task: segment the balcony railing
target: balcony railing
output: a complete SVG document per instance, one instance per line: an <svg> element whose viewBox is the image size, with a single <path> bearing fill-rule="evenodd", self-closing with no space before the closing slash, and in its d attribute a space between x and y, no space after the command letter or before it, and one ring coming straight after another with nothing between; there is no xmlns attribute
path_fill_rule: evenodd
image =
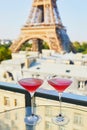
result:
<svg viewBox="0 0 87 130"><path fill-rule="evenodd" d="M58 114L59 109L58 102L55 101L57 101L59 100L57 92L53 90L49 90L43 89L42 88L38 89L36 93L35 94L35 99L37 107L36 106L35 113L41 116L42 120L40 124L37 127L33 128L27 128L30 126L26 126L24 122L24 119L25 115L30 113L30 109L26 106L31 106L30 96L28 92L23 88L17 84L6 83L4 82L0 82L0 90L5 90L5 93L9 92L21 94L25 95L25 106L20 108L21 107L16 108L15 107L13 111L9 106L9 108L10 110L5 112L5 110L4 109L1 113L0 111L0 128L3 130L7 129L9 126L9 129L13 130L13 128L17 128L17 130L21 130L23 128L24 130L28 129L35 130L41 130L39 129L46 130L54 130L52 129L59 130L67 130L71 129L72 130L76 128L80 128L84 130L86 130L87 128L85 121L87 118L87 109L86 111L87 103L87 96L78 95L70 93L63 93L62 100L63 104L61 105L65 107L62 107L63 112L69 117L70 121L66 126L64 126L58 127L58 126L53 124L51 120L53 116ZM43 102L44 100L45 104L47 100L47 105L41 104L43 105L38 105L38 100L39 98L42 104ZM19 125L19 120L20 122L21 125ZM55 104L54 106L54 102L57 102ZM23 102L22 100L21 103ZM13 124L11 123L14 122ZM1 100L1 96L0 98ZM50 103L51 101L51 105ZM1 105L0 107L2 107ZM14 125L15 123L15 127Z"/></svg>
<svg viewBox="0 0 87 130"><path fill-rule="evenodd" d="M0 89L5 90L12 92L20 93L25 95L25 106L31 106L31 103L29 99L30 99L30 96L28 92L20 86L18 84L14 84L2 82L0 82ZM73 94L71 93L64 93L62 97L62 100L63 102L77 105L84 106L86 107L87 105L87 96ZM58 97L58 93L56 91L52 90L48 90L40 88L40 89L37 90L35 94L35 97L37 97L53 100L57 100L55 101L59 100Z"/></svg>

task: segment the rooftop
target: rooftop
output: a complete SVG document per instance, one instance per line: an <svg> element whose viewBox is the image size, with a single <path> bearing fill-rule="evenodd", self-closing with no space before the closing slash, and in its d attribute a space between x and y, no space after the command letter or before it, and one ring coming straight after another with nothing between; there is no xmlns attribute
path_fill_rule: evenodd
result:
<svg viewBox="0 0 87 130"><path fill-rule="evenodd" d="M83 66L83 61L80 60L80 65L79 63L77 64L78 59L77 61L73 60L74 64L70 64L70 59L67 59L63 57L65 56L54 54L50 55L49 53L45 53L43 57L38 57L38 55L34 54L26 57L25 54L21 54L24 55L22 60L20 53L18 56L14 54L14 58L12 60L4 61L0 64L0 71L1 69L0 78L0 89L0 93L1 91L0 98L0 110L2 110L2 114L0 111L0 123L1 121L0 127L2 130L9 129L15 129L20 130L21 128L19 124L19 120L20 120L23 130L30 129L25 125L24 121L25 113L30 113L30 108L26 108L31 106L30 97L29 93L17 83L17 77L23 78L26 77L36 77L44 79L44 83L43 84L36 92L34 96L35 100L36 110L35 108L35 113L39 114L41 116L42 120L39 125L34 128L40 130L40 129L47 130L54 130L52 129L59 130L57 129L62 130L76 129L81 130L79 129L87 130L87 125L86 127L85 122L87 115L87 85L87 79L86 70L87 72L86 59L84 64ZM58 76L57 77L69 78L73 80L73 82L71 86L63 93L62 98L62 112L69 117L70 121L69 122L66 126L62 126L58 127L58 126L53 124L51 118L59 112L59 101L58 94L49 84L48 86L47 79L50 78ZM8 71L12 73L14 78L14 80L13 80L9 77L1 79L2 74L7 71ZM34 59L34 62L32 62L32 59ZM18 95L18 94L22 94L23 95ZM23 66L20 65L22 64Z"/></svg>
<svg viewBox="0 0 87 130"><path fill-rule="evenodd" d="M6 82L17 83L17 79L18 77L22 78L27 77L32 77L32 76L36 77L40 77L46 80L48 79L46 78L57 77L55 76L60 77L70 78L73 80L73 84L71 85L70 89L66 90L70 93L73 93L83 95L87 95L87 73L85 73L87 70L87 64L86 66L87 59L87 55L77 54L70 53L68 54L58 54L53 51L49 50L43 50L42 56L38 57L38 53L36 52L26 52L14 53L12 54L13 56L12 60L3 61L0 65L0 80L4 82ZM7 71L8 72L12 73L13 77L14 80L13 81L10 76L10 79L8 74L7 78L3 76L5 75ZM49 87L47 83L45 82L43 86L44 89L44 87L47 89L51 89L53 88ZM83 62L84 60L82 59L85 59L84 65ZM70 63L71 59L73 64Z"/></svg>

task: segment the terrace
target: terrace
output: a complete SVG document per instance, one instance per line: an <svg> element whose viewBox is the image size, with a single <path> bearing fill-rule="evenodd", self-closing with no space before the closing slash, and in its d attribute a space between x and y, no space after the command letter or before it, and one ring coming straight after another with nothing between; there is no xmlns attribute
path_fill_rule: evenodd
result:
<svg viewBox="0 0 87 130"><path fill-rule="evenodd" d="M7 93L8 91L10 96L11 92L14 98L15 97L16 100L17 98L16 96L18 96L17 94L22 94L19 96L22 97L23 96L22 100L21 98L20 99L18 98L18 100L21 100L21 104L19 106L18 101L15 101L15 106L11 105L10 100L11 100L10 97L7 101L7 107L6 104L4 104L5 108L2 104L0 107L1 108L3 107L2 111L1 109L0 115L0 126L1 130L38 130L36 129L41 130L39 129L46 130L54 130L52 129L59 130L82 130L80 129L86 130L87 128L87 126L85 122L87 119L87 96L78 95L70 93L64 93L62 99L62 110L64 114L68 116L70 120L68 124L64 126L58 126L52 123L51 118L55 115L57 115L59 110L58 95L56 91L52 90L47 90L42 88L38 89L34 96L35 98L35 102L36 106L35 113L39 114L41 116L42 120L39 124L34 127L31 127L27 125L25 125L24 120L25 115L30 113L30 105L31 107L30 97L29 93L24 89L18 85L9 83L0 82L0 90L2 90ZM2 99L2 96L0 96L0 100L1 98ZM2 100L0 101L0 105L1 104L1 102ZM13 94L14 92L14 96ZM4 100L3 101L4 103Z"/></svg>
<svg viewBox="0 0 87 130"><path fill-rule="evenodd" d="M79 61L82 63L77 65L76 61L75 64L70 64L70 58L67 59L66 56L63 60L63 56L61 59L61 55L56 55L50 56L50 55L46 53L46 56L41 57L43 58L38 58L34 56L30 57L29 55L29 61L25 61L27 60L25 54L23 54L24 60L23 58L21 62L21 54L16 55L15 54L13 59L8 61L5 61L0 65L1 69L1 73L0 75L2 74L2 68L4 68L4 70L7 70L13 74L14 80L12 80L12 78L7 75L2 80L0 76L1 81L0 84L0 129L3 130L34 130L32 129L38 130L42 129L43 130L73 130L86 130L87 128L87 124L86 126L85 120L87 120L87 74L85 73L87 69L86 63L86 61L84 66L82 61ZM44 80L50 76L51 77L55 77L55 76L59 77L68 78L72 78L73 82L73 84L63 93L62 100L62 112L69 117L70 120L68 124L63 126L58 126L54 124L51 120L53 116L58 114L59 112L59 100L58 93L54 90L45 82L44 83L41 88L37 90L34 96L35 112L41 116L42 120L37 126L33 127L27 126L24 121L25 116L30 114L31 110L31 105L30 96L28 92L20 86L17 83L17 76L21 78L32 77L36 77L44 79ZM35 58L34 62L30 65L32 58ZM25 66L21 67L22 63L24 65L25 63Z"/></svg>

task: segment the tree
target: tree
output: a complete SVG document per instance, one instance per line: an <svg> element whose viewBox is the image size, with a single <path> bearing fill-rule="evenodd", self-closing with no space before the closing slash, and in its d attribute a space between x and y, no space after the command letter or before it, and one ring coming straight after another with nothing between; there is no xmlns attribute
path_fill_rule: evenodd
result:
<svg viewBox="0 0 87 130"><path fill-rule="evenodd" d="M87 54L87 42L84 42L80 43L76 41L76 42L73 43L74 48L75 46L76 51L80 53Z"/></svg>
<svg viewBox="0 0 87 130"><path fill-rule="evenodd" d="M49 47L47 43L45 42L43 42L42 50L43 49L49 49Z"/></svg>
<svg viewBox="0 0 87 130"><path fill-rule="evenodd" d="M81 46L79 42L77 41L76 40L73 44L74 47L77 52L78 52L78 51Z"/></svg>
<svg viewBox="0 0 87 130"><path fill-rule="evenodd" d="M4 60L11 59L12 58L11 53L11 51L7 48L6 47L1 45L0 48L0 62Z"/></svg>
<svg viewBox="0 0 87 130"><path fill-rule="evenodd" d="M27 42L26 42L22 45L21 50L24 51L27 49L28 49L32 48L32 44L31 43L30 44L28 40Z"/></svg>

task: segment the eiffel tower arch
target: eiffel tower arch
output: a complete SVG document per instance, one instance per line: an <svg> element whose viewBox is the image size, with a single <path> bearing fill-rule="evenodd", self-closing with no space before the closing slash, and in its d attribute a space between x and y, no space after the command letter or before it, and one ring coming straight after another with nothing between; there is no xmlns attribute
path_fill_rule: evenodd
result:
<svg viewBox="0 0 87 130"><path fill-rule="evenodd" d="M20 35L17 40L15 40L13 44L10 46L10 50L13 52L15 52L19 51L22 45L28 40L32 39L33 43L32 44L32 50L35 51L41 51L41 41L45 41L48 45L50 49L55 50L55 51L60 53L63 52L68 52L72 51L73 48L69 38L66 32L66 30L62 23L58 10L56 2L58 0L33 0L32 7L30 13L30 14L26 23L21 29L21 31Z"/></svg>

